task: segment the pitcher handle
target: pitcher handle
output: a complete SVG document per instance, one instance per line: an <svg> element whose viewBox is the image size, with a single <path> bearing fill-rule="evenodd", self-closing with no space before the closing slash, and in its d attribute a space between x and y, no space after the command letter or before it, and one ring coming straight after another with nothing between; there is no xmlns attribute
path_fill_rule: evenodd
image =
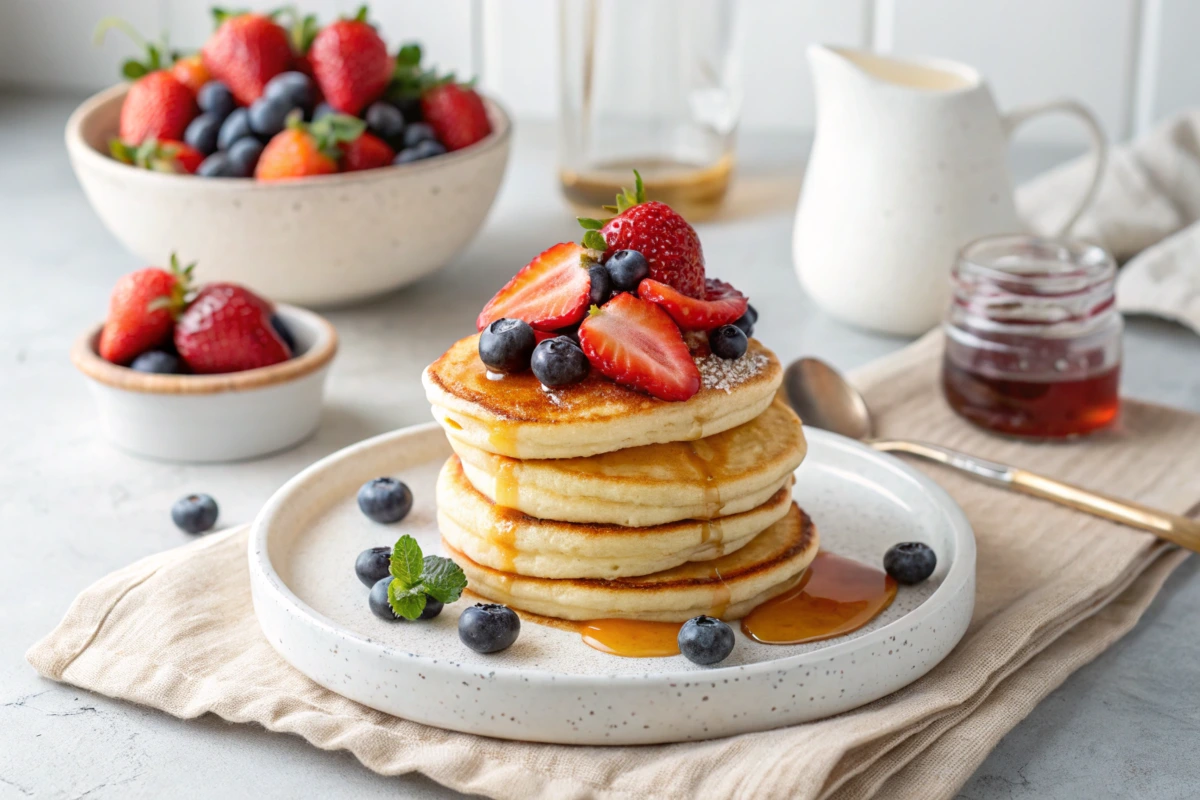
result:
<svg viewBox="0 0 1200 800"><path fill-rule="evenodd" d="M1028 120L1036 116L1048 113L1060 112L1074 116L1083 122L1091 139L1091 151L1094 155L1093 173L1087 190L1066 220L1055 233L1056 236L1065 236L1095 199L1099 189L1108 157L1108 148L1105 135L1097 119L1087 107L1077 101L1068 99L1061 99L1016 108L1005 114L1003 119L1005 132L1011 137L1015 129Z"/></svg>

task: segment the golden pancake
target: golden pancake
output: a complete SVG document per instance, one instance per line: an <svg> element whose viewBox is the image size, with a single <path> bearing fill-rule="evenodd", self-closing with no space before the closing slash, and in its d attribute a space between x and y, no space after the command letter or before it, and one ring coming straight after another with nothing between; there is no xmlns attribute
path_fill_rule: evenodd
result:
<svg viewBox="0 0 1200 800"><path fill-rule="evenodd" d="M794 586L818 551L819 535L810 518L794 504L783 518L735 552L711 561L692 562L650 575L609 580L591 578L554 579L523 576L481 565L443 539L444 551L463 568L473 592L489 600L540 615L570 620L620 618L681 623L702 613L727 619L738 619L762 603Z"/></svg>
<svg viewBox="0 0 1200 800"><path fill-rule="evenodd" d="M461 339L423 372L422 380L435 417L451 438L481 450L518 459L539 459L583 457L647 444L696 440L736 427L760 415L770 404L782 380L782 370L775 355L752 338L746 355L729 362L711 355L696 360L702 376L702 389L687 402L663 401L611 381L595 370L581 383L548 391L529 371L492 380L478 356L478 335Z"/></svg>
<svg viewBox="0 0 1200 800"><path fill-rule="evenodd" d="M737 427L695 441L652 444L580 458L519 460L481 450L452 437L451 444L462 460L466 476L479 492L495 503L543 519L644 527L688 519L712 519L746 512L765 503L787 483L807 452L801 423L792 410L780 400L775 400L762 414Z"/></svg>
<svg viewBox="0 0 1200 800"><path fill-rule="evenodd" d="M712 560L737 550L787 514L791 506L791 481L761 506L742 513L709 521L685 520L652 527L633 528L609 524L583 524L542 520L493 504L468 482L457 456L450 457L440 473L436 491L439 528L445 541L477 563L500 571L545 578L613 578L643 575L658 572L692 561Z"/></svg>

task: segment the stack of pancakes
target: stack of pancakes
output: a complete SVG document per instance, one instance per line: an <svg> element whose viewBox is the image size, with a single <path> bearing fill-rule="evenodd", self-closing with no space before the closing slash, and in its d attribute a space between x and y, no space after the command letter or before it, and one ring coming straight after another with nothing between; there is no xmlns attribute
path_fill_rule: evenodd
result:
<svg viewBox="0 0 1200 800"><path fill-rule="evenodd" d="M793 472L807 452L800 421L776 395L783 374L776 356L752 338L747 354L735 361L697 357L704 386L685 402L664 402L613 382L594 371L584 382L557 390L545 389L531 373L491 376L477 356L477 336L462 339L425 370L423 382L436 419L444 427L455 452L442 469L437 488L438 520L446 553L463 567L473 591L491 600L537 614L571 620L618 618L681 622L703 613L732 620L796 584L816 553L819 538L811 521L792 501Z"/></svg>

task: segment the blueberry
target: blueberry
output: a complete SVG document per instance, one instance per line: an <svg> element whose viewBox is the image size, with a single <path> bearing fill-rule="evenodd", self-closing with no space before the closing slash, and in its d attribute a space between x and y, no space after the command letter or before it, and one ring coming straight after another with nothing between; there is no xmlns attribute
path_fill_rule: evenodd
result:
<svg viewBox="0 0 1200 800"><path fill-rule="evenodd" d="M686 622L680 629L677 640L681 653L692 662L701 665L710 665L718 663L728 657L734 648L735 640L733 631L729 625L717 618L701 615Z"/></svg>
<svg viewBox="0 0 1200 800"><path fill-rule="evenodd" d="M405 120L400 110L393 105L383 101L378 101L367 107L364 116L368 129L372 133L390 143L399 143L404 132Z"/></svg>
<svg viewBox="0 0 1200 800"><path fill-rule="evenodd" d="M393 548L387 547L375 547L362 551L357 557L355 563L355 573L361 582L368 587L373 587L377 582L390 575L390 559Z"/></svg>
<svg viewBox="0 0 1200 800"><path fill-rule="evenodd" d="M257 139L253 137L245 137L234 142L225 155L236 172L238 177L249 177L253 175L259 159L264 149L264 145Z"/></svg>
<svg viewBox="0 0 1200 800"><path fill-rule="evenodd" d="M744 316L748 318L751 325L757 324L758 318L758 313L752 305L747 304L747 309Z"/></svg>
<svg viewBox="0 0 1200 800"><path fill-rule="evenodd" d="M595 264L588 268L590 282L589 303L598 306L603 305L610 297L612 293L612 280L608 269L605 265Z"/></svg>
<svg viewBox="0 0 1200 800"><path fill-rule="evenodd" d="M130 366L133 370L144 373L157 374L180 374L180 362L177 356L158 350L153 350L141 354L134 359Z"/></svg>
<svg viewBox="0 0 1200 800"><path fill-rule="evenodd" d="M267 140L280 132L284 129L287 116L299 106L292 103L288 99L281 97L272 98L264 95L257 100L249 107L248 116L251 129L260 139Z"/></svg>
<svg viewBox="0 0 1200 800"><path fill-rule="evenodd" d="M273 314L270 319L271 326L276 333L284 342L290 353L294 355L296 350L296 344L293 336L290 330L281 317L277 314Z"/></svg>
<svg viewBox="0 0 1200 800"><path fill-rule="evenodd" d="M171 509L172 521L182 530L191 534L199 534L210 530L216 523L218 516L218 505L211 496L204 494L191 494L180 499L174 503Z"/></svg>
<svg viewBox="0 0 1200 800"><path fill-rule="evenodd" d="M243 138L255 136L250 124L248 109L238 108L228 115L221 127L218 137L218 149L224 151L229 150L233 143Z"/></svg>
<svg viewBox="0 0 1200 800"><path fill-rule="evenodd" d="M728 324L719 327L710 332L709 337L710 350L721 359L732 360L739 358L746 353L748 346L748 339L746 334L734 324Z"/></svg>
<svg viewBox="0 0 1200 800"><path fill-rule="evenodd" d="M414 147L419 143L423 141L437 141L437 137L432 127L426 123L420 122L415 122L406 127L403 134L402 144L406 148Z"/></svg>
<svg viewBox="0 0 1200 800"><path fill-rule="evenodd" d="M205 177L231 178L246 177L230 159L228 153L218 152L207 157L197 169L196 174Z"/></svg>
<svg viewBox="0 0 1200 800"><path fill-rule="evenodd" d="M520 617L507 606L496 604L477 604L464 610L458 620L458 630L461 641L469 648L479 653L492 653L506 649L516 641L520 631Z"/></svg>
<svg viewBox="0 0 1200 800"><path fill-rule="evenodd" d="M531 355L534 351L536 340L532 327L522 320L512 319L500 319L492 322L479 336L478 350L481 361L492 371L502 373L517 373L529 368Z"/></svg>
<svg viewBox="0 0 1200 800"><path fill-rule="evenodd" d="M321 102L316 107L312 115L312 120L315 121L325 116L340 113L327 102Z"/></svg>
<svg viewBox="0 0 1200 800"><path fill-rule="evenodd" d="M433 619L440 614L444 606L442 602L430 596L426 596L426 604L418 619L423 620Z"/></svg>
<svg viewBox="0 0 1200 800"><path fill-rule="evenodd" d="M289 71L277 75L270 79L265 86L263 92L264 97L280 101L291 107L300 107L306 114L312 110L315 98L315 93L312 81L306 74L296 71Z"/></svg>
<svg viewBox="0 0 1200 800"><path fill-rule="evenodd" d="M372 584L368 598L368 605L373 614L381 619L392 622L399 621L404 619L393 611L388 600L388 587L393 577L389 575Z"/></svg>
<svg viewBox="0 0 1200 800"><path fill-rule="evenodd" d="M223 119L231 114L237 107L237 103L232 93L226 85L218 81L209 81L201 87L196 96L197 104L202 112L214 114L219 118Z"/></svg>
<svg viewBox="0 0 1200 800"><path fill-rule="evenodd" d="M577 347L581 347L579 335L579 324L576 324L569 327L559 329L555 331L558 337L565 338L572 342Z"/></svg>
<svg viewBox="0 0 1200 800"><path fill-rule="evenodd" d="M197 150L203 155L208 156L217 150L217 140L224 118L220 117L213 113L209 112L198 115L189 125L184 132L184 139L185 143Z"/></svg>
<svg viewBox="0 0 1200 800"><path fill-rule="evenodd" d="M640 252L633 250L618 250L611 255L605 263L612 279L612 291L617 292L630 292L635 291L639 283L649 275L649 265L647 260Z"/></svg>
<svg viewBox="0 0 1200 800"><path fill-rule="evenodd" d="M413 504L413 497L408 485L389 477L380 477L367 482L360 489L357 495L357 500L360 510L369 518L376 522L387 524L398 522L408 514Z"/></svg>
<svg viewBox="0 0 1200 800"><path fill-rule="evenodd" d="M931 576L936 567L937 559L933 550L926 544L919 542L907 542L894 545L884 555L884 570L899 583L909 585L919 584Z"/></svg>
<svg viewBox="0 0 1200 800"><path fill-rule="evenodd" d="M431 140L425 140L412 147L408 147L400 151L393 160L393 164L405 164L421 160L446 153L445 148L438 142Z"/></svg>
<svg viewBox="0 0 1200 800"><path fill-rule="evenodd" d="M534 349L530 365L535 376L544 386L552 388L574 384L584 380L589 372L589 363L581 348L567 336L559 336L554 338L545 340Z"/></svg>
<svg viewBox="0 0 1200 800"><path fill-rule="evenodd" d="M752 336L754 331L754 325L757 318L756 312L752 317L748 307L748 311L732 323L732 324L742 331L746 337Z"/></svg>

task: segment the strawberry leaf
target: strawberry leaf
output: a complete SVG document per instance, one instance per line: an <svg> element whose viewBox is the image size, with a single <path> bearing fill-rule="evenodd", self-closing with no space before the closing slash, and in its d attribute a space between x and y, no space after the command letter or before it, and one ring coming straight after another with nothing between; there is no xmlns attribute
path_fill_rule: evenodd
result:
<svg viewBox="0 0 1200 800"><path fill-rule="evenodd" d="M422 52L420 45L416 43L409 43L402 46L399 50L396 56L396 61L397 67L413 68L418 66L421 60Z"/></svg>
<svg viewBox="0 0 1200 800"><path fill-rule="evenodd" d="M584 235L582 241L583 246L589 249L603 251L607 249L607 244L602 234L597 230L588 230Z"/></svg>
<svg viewBox="0 0 1200 800"><path fill-rule="evenodd" d="M582 228L589 230L598 230L602 228L604 223L599 220L591 218L580 217L576 219Z"/></svg>

